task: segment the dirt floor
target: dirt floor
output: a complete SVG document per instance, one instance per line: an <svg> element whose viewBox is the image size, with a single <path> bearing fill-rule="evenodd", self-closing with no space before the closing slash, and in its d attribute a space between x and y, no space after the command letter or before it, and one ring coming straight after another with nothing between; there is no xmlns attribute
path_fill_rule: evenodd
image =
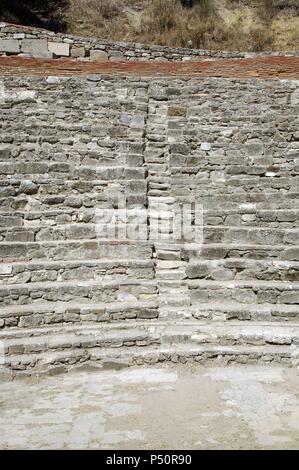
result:
<svg viewBox="0 0 299 470"><path fill-rule="evenodd" d="M0 449L192 449L299 449L299 370L258 366L205 368L200 366L169 365L167 366L99 371L83 371L39 379L20 379L13 382L1 382L0 387Z"/></svg>

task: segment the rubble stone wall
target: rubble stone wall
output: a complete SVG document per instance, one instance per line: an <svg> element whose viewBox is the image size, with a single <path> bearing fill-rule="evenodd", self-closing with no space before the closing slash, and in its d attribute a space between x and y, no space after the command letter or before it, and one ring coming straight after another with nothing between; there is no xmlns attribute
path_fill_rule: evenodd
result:
<svg viewBox="0 0 299 470"><path fill-rule="evenodd" d="M46 30L3 23L0 23L0 55L24 55L37 58L63 58L70 57L76 59L96 61L100 62L107 61L132 61L136 60L141 61L157 60L158 61L186 61L190 60L240 58L256 57L263 55L284 55L299 56L299 51L286 53L275 52L271 53L257 53L212 51L200 49L194 49L176 48L152 45L146 45L138 43L115 42L103 40L95 38L87 38L55 33Z"/></svg>

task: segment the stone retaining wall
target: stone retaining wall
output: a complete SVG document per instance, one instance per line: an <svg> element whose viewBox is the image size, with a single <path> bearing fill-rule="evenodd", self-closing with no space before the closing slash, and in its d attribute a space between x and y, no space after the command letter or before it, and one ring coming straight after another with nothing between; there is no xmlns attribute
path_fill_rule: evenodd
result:
<svg viewBox="0 0 299 470"><path fill-rule="evenodd" d="M299 56L299 51L284 53L280 52L264 53L233 52L223 51L212 51L200 49L195 49L175 48L153 45L146 45L138 43L116 42L108 41L97 38L87 38L55 33L46 30L4 23L0 23L0 55L24 55L37 58L61 58L70 57L76 59L96 61L100 62L107 61L132 61L136 60L141 61L182 61L197 60L206 58L207 60L216 59L241 58L255 57L267 55L279 56L282 55Z"/></svg>

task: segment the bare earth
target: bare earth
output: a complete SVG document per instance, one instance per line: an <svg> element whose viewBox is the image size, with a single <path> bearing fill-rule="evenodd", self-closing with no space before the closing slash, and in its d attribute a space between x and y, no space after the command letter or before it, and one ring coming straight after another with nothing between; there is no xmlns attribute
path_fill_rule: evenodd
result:
<svg viewBox="0 0 299 470"><path fill-rule="evenodd" d="M167 365L162 367L132 368L119 371L112 370L100 371L80 371L54 377L0 383L0 449L8 449L189 449L299 449L299 375L297 369L285 369L278 367L221 367L207 368L196 366Z"/></svg>

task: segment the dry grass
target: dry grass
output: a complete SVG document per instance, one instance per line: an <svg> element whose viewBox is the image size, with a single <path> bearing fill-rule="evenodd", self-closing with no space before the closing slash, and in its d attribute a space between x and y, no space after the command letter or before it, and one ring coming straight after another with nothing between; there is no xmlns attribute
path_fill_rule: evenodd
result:
<svg viewBox="0 0 299 470"><path fill-rule="evenodd" d="M271 29L268 24L269 18L264 9L260 11L267 17L267 24L263 25L261 20L252 25L248 28L241 15L231 25L227 25L219 15L211 2L203 7L200 3L191 10L187 10L182 7L179 0L174 4L173 0L152 0L151 4L145 12L142 33L142 39L146 42L153 42L164 45L216 49L259 51L272 49L273 37ZM268 0L265 0L265 10L270 7Z"/></svg>
<svg viewBox="0 0 299 470"><path fill-rule="evenodd" d="M141 36L143 41L148 42L172 46L182 46L203 47L209 40L209 36L216 30L216 16L208 2L199 2L191 9L187 9L183 8L180 1L166 0L152 0L149 6L144 12L142 23Z"/></svg>
<svg viewBox="0 0 299 470"><path fill-rule="evenodd" d="M84 33L92 35L96 34L101 35L108 32L112 22L116 20L120 15L122 10L119 4L116 0L69 0L69 9L67 13L67 19L69 30L76 33Z"/></svg>
<svg viewBox="0 0 299 470"><path fill-rule="evenodd" d="M283 6L280 0L261 0L257 1L233 0L197 0L193 8L183 8L179 0L69 0L69 9L66 16L69 32L77 34L92 35L113 40L122 40L181 47L256 51L271 50L276 47L290 49L298 47L298 39L294 30L298 24L296 20L296 12L293 5L299 0L286 0ZM221 15L221 9L224 4L231 18L229 22L225 21ZM283 42L283 35L279 31L289 31L288 41ZM290 14L295 21L290 23ZM286 14L286 3L290 13ZM280 41L276 38L280 33ZM250 11L250 20L247 18Z"/></svg>

